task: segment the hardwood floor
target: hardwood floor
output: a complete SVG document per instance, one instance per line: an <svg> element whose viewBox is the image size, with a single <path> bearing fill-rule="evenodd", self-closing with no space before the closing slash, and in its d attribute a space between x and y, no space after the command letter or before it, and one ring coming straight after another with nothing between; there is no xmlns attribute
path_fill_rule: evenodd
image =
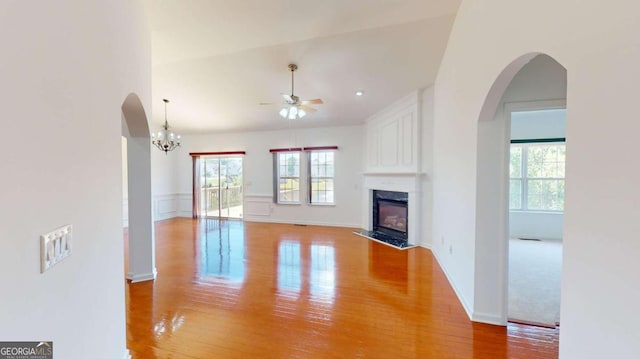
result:
<svg viewBox="0 0 640 359"><path fill-rule="evenodd" d="M522 358L558 358L558 330L516 325L501 327L470 322L444 275L430 251L420 248L400 251L353 234L351 229L211 220L173 219L156 223L156 238L158 279L154 282L127 283L127 344L134 359L145 358L475 358L479 359Z"/></svg>

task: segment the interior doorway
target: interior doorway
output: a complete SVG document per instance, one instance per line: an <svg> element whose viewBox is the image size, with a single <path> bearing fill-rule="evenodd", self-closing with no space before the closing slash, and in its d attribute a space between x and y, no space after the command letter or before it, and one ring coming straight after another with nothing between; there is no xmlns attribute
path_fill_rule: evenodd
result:
<svg viewBox="0 0 640 359"><path fill-rule="evenodd" d="M134 93L130 93L126 98L121 106L122 114L122 136L126 139L121 143L127 147L122 151L123 161L126 166L126 187L123 182L123 189L126 188L126 201L123 195L123 204L126 202L126 219L128 242L128 268L126 277L134 283L143 281L154 280L157 275L155 264L155 239L152 207L151 158L150 135L146 113L139 97Z"/></svg>
<svg viewBox="0 0 640 359"><path fill-rule="evenodd" d="M243 219L243 159L239 156L204 156L199 159L199 189L200 193L198 206L201 217L210 218Z"/></svg>
<svg viewBox="0 0 640 359"><path fill-rule="evenodd" d="M487 95L479 116L478 127L476 181L477 190L476 205L475 288L473 320L500 325L507 325L509 318L509 282L513 277L510 273L510 261L516 258L509 255L510 221L510 192L511 188L510 159L510 123L511 104L518 104L517 110L537 110L540 103L553 103L552 107L557 108L556 102L561 102L564 108L567 94L567 69L548 55L531 52L518 57L499 74ZM571 137L569 116L567 115L567 137ZM532 129L542 129L541 123L533 124ZM570 178L566 184L570 188Z"/></svg>
<svg viewBox="0 0 640 359"><path fill-rule="evenodd" d="M509 321L555 328L560 323L560 298L565 181L566 149L566 108L563 100L505 104L505 110L510 126L509 183L509 223L508 266L509 270L508 295L508 317Z"/></svg>

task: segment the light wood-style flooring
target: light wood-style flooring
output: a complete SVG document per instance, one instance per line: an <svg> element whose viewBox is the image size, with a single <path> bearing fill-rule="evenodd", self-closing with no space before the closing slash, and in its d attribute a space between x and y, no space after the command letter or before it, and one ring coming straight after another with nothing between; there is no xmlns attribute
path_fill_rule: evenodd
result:
<svg viewBox="0 0 640 359"><path fill-rule="evenodd" d="M156 224L156 257L158 277L154 282L126 283L127 315L127 345L134 359L151 358L472 358L482 359L531 358L549 359L558 357L558 330L518 325L503 327L471 323L431 252L422 248L400 251L353 234L352 229L227 221L181 219L164 220Z"/></svg>

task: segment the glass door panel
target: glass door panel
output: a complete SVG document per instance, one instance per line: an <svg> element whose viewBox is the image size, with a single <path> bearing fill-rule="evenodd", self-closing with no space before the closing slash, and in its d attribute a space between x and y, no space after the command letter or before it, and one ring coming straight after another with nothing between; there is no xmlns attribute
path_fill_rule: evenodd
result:
<svg viewBox="0 0 640 359"><path fill-rule="evenodd" d="M242 206L243 202L242 185L243 181L242 176L242 157L204 157L200 162L201 183L200 208L200 212L203 217L242 218Z"/></svg>
<svg viewBox="0 0 640 359"><path fill-rule="evenodd" d="M242 185L243 181L242 174L242 158L236 157L220 158L220 169L221 197L220 211L222 217L242 219L243 193L243 189Z"/></svg>

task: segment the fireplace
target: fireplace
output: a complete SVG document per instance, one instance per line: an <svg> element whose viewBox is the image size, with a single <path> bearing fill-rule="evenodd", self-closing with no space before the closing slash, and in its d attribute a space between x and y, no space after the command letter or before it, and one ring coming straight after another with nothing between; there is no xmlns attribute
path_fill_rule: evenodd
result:
<svg viewBox="0 0 640 359"><path fill-rule="evenodd" d="M410 214L412 211L409 200L410 193L406 192L392 191L388 190L372 189L370 193L370 205L368 211L371 220L369 229L354 232L354 233L368 238L394 247L398 249L406 249L414 247L414 244L409 243L411 228L416 228L414 224L410 224Z"/></svg>
<svg viewBox="0 0 640 359"><path fill-rule="evenodd" d="M402 250L412 248L421 243L422 222L424 222L421 211L422 194L421 189L422 174L416 173L365 173L363 187L363 226L364 230L353 232L357 234Z"/></svg>
<svg viewBox="0 0 640 359"><path fill-rule="evenodd" d="M373 190L373 196L372 207L373 231L390 237L395 239L408 240L408 193L404 192L400 192L379 190Z"/></svg>

